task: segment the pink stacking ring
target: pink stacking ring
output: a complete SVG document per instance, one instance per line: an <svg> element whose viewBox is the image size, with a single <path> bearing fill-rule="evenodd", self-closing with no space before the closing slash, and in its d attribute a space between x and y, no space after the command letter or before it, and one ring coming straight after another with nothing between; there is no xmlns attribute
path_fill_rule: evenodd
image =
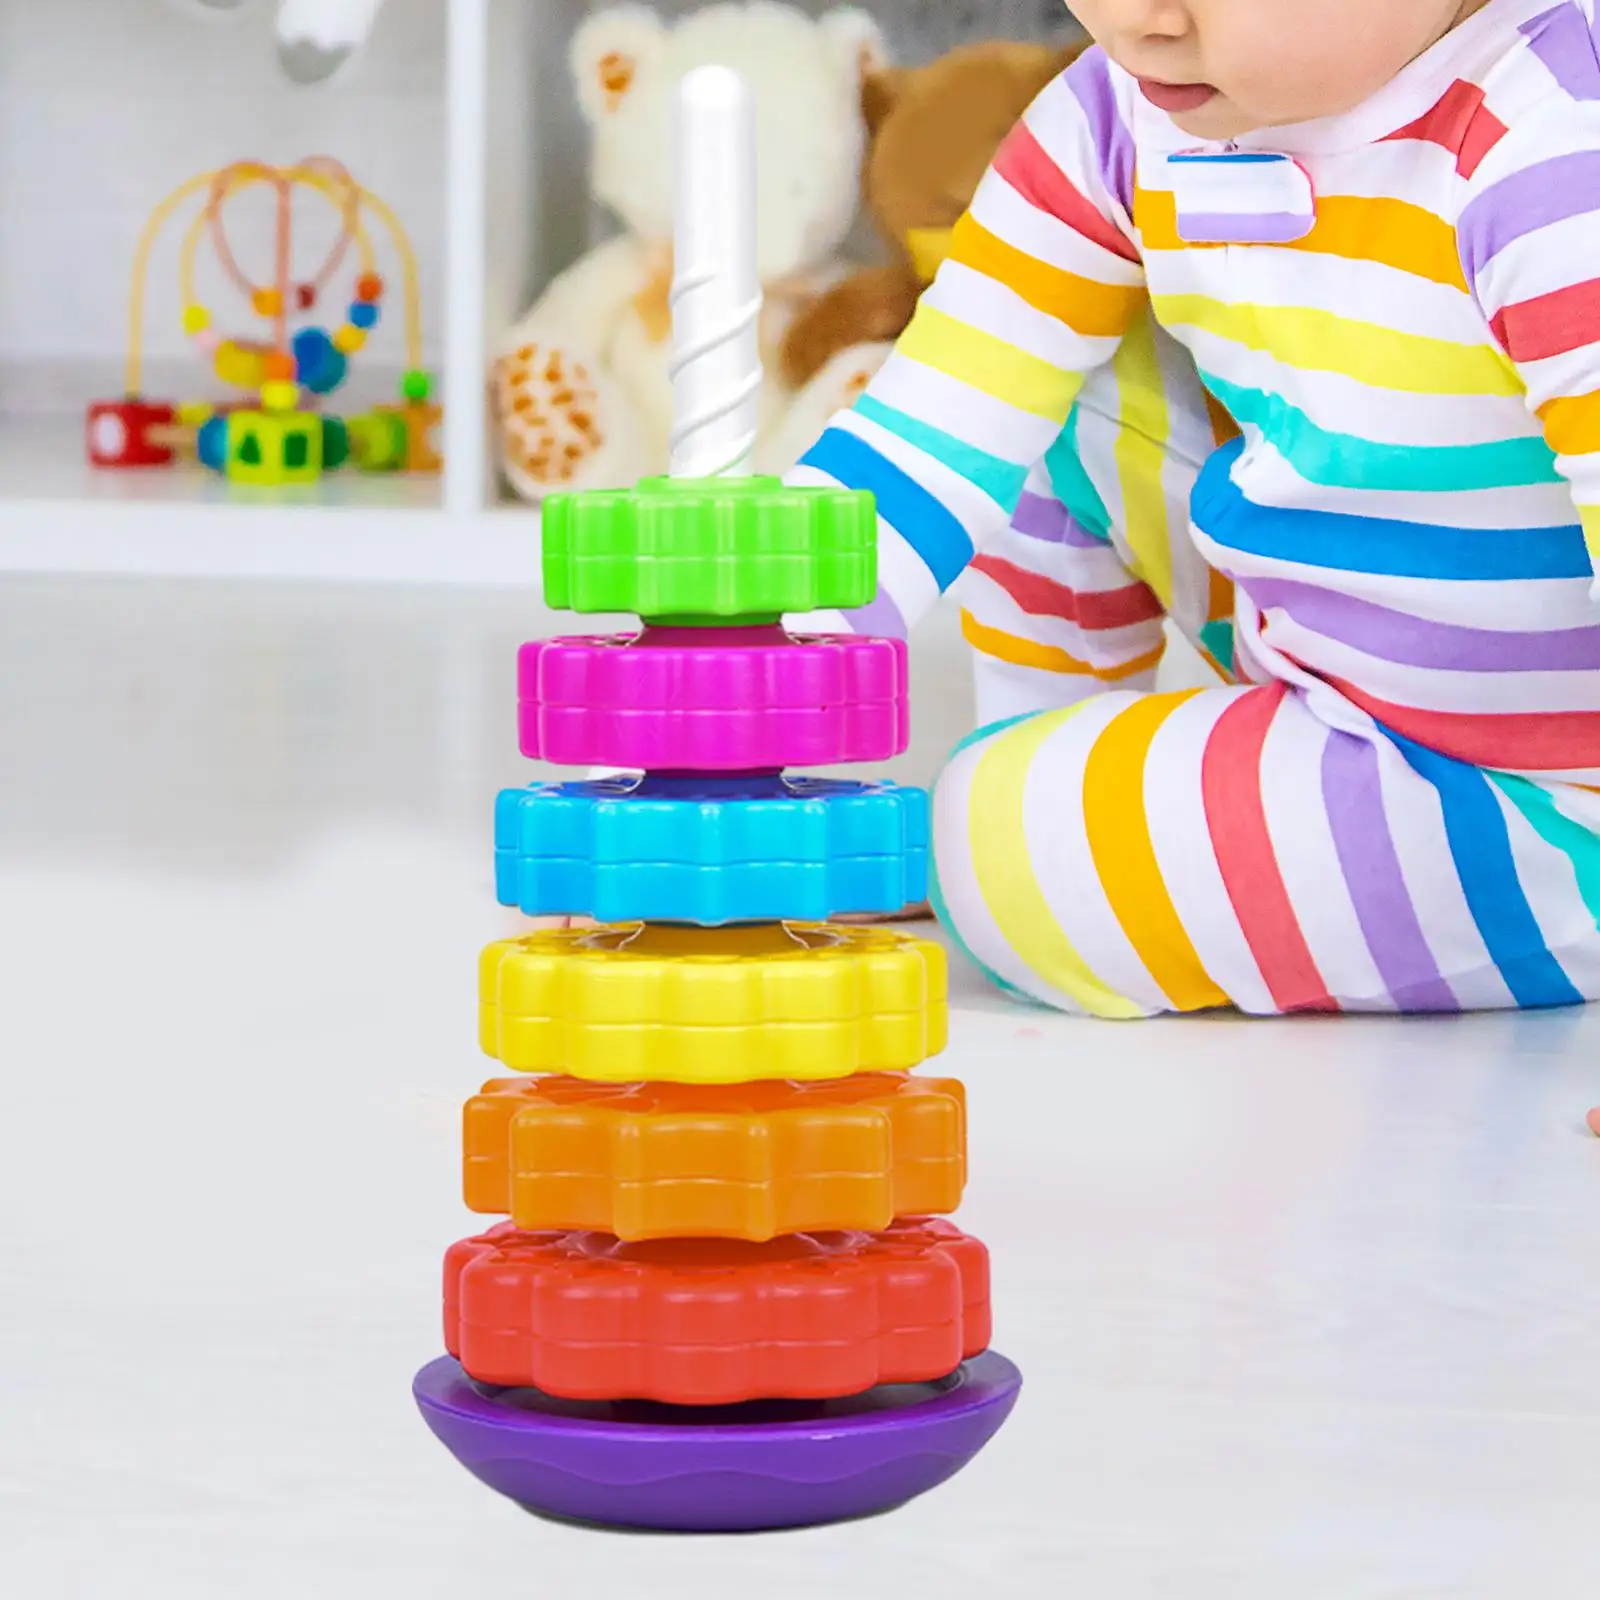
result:
<svg viewBox="0 0 1600 1600"><path fill-rule="evenodd" d="M559 764L604 766L660 772L738 772L889 759L905 750L909 736L906 647L903 641L846 635L794 639L777 626L738 629L648 628L638 635L557 639L526 644L519 657L520 742L523 755Z"/></svg>

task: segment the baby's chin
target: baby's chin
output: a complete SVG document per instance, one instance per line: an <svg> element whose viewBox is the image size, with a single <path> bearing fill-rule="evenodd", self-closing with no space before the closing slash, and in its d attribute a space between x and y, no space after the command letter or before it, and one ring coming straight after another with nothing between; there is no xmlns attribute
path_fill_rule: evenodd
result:
<svg viewBox="0 0 1600 1600"><path fill-rule="evenodd" d="M1331 104L1320 104L1300 96L1291 103L1270 109L1260 107L1250 112L1219 91L1213 98L1194 110L1168 114L1175 125L1188 136L1205 142L1226 142L1269 129L1296 126L1310 121L1345 115L1361 103L1361 96Z"/></svg>
<svg viewBox="0 0 1600 1600"><path fill-rule="evenodd" d="M1204 142L1226 142L1256 131L1267 125L1260 117L1251 117L1223 94L1219 93L1204 105L1192 111L1171 114L1171 120L1183 133Z"/></svg>

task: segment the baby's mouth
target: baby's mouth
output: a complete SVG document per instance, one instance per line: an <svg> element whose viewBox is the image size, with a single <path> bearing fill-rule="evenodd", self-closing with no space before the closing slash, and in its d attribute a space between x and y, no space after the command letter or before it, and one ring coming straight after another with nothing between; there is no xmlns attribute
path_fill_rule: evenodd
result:
<svg viewBox="0 0 1600 1600"><path fill-rule="evenodd" d="M1170 114L1180 114L1198 109L1216 97L1219 92L1212 86L1204 83L1174 84L1146 78L1138 78L1139 87L1145 98L1159 109Z"/></svg>

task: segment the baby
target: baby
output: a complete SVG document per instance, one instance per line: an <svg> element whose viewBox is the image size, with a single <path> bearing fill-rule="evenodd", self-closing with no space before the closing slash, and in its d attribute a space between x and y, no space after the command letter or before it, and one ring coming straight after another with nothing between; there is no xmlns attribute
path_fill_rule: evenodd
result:
<svg viewBox="0 0 1600 1600"><path fill-rule="evenodd" d="M1600 537L1600 29L1595 0L1073 0L1097 47L1045 92L1004 146L907 334L855 409L835 420L795 477L874 491L881 516L881 598L846 623L866 633L904 633L966 571L964 630L982 658L980 728L955 754L935 793L936 908L971 957L1005 987L1053 1006L1114 1019L1230 1005L1252 1013L1555 1006L1600 996L1600 613L1591 592ZM1217 668L1219 686L1187 694L1153 692L1166 618Z"/></svg>

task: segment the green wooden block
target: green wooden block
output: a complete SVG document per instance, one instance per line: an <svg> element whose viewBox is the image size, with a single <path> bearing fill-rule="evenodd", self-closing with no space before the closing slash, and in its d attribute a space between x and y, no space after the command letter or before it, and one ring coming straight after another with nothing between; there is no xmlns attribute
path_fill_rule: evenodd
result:
<svg viewBox="0 0 1600 1600"><path fill-rule="evenodd" d="M408 450L408 432L404 417L397 408L380 408L350 419L348 425L350 455L356 466L363 472L398 472L405 466Z"/></svg>
<svg viewBox="0 0 1600 1600"><path fill-rule="evenodd" d="M349 431L344 421L336 416L324 414L322 420L323 471L335 471L344 465L350 456Z"/></svg>
<svg viewBox="0 0 1600 1600"><path fill-rule="evenodd" d="M239 411L229 415L228 426L226 473L231 481L252 485L275 486L315 483L323 471L323 429L321 417L313 413L295 412Z"/></svg>

